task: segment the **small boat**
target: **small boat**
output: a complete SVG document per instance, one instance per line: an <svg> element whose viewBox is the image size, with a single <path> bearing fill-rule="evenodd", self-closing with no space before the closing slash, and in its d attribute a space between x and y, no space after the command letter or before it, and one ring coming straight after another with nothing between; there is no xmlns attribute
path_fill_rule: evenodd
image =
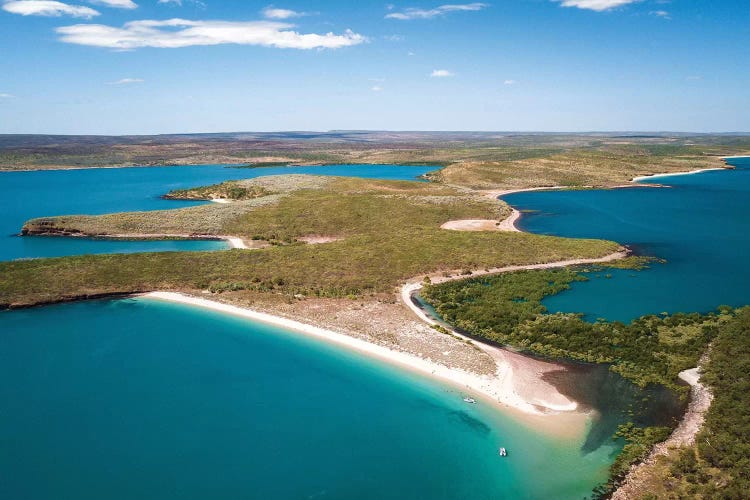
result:
<svg viewBox="0 0 750 500"><path fill-rule="evenodd" d="M476 400L470 397L465 397L464 396L463 401L469 404L476 404Z"/></svg>
<svg viewBox="0 0 750 500"><path fill-rule="evenodd" d="M499 449L499 456L505 457L507 456L507 452L506 448L502 447L500 448Z"/></svg>

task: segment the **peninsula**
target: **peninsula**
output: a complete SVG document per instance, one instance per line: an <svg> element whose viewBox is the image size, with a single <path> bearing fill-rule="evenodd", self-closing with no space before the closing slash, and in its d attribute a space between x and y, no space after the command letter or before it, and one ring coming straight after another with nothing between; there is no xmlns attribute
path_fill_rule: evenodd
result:
<svg viewBox="0 0 750 500"><path fill-rule="evenodd" d="M617 187L638 176L724 167L720 156L750 150L750 142L729 146L719 137L608 138L584 136L536 136L530 145L520 145L517 138L413 134L392 136L385 145L371 140L357 148L279 139L277 156L253 157L251 140L238 141L245 150L236 156L219 158L230 163L281 161L298 162L317 157L319 162L428 162L445 166L429 174L426 183L312 175L272 175L162 193L166 199L220 201L178 209L92 215L53 215L30 219L18 231L25 237L130 238L134 239L193 238L228 239L235 251L89 255L0 263L0 306L12 309L81 299L143 294L154 299L184 302L284 326L442 379L516 415L519 422L558 436L582 436L593 410L565 392L565 375L571 360L612 364L615 371L642 388L654 383L680 392L677 372L694 367L715 335L697 336L684 330L731 328L746 317L727 311L705 317L645 319L616 342L625 348L612 352L606 343L594 348L567 342L564 347L545 333L559 330L561 317L546 315L540 298L567 288L583 266L639 268L648 262L631 256L618 242L545 236L520 232L515 224L523 215L497 198L503 194L527 189ZM631 464L646 458L652 446L667 438L670 428L648 428L624 434L628 442L602 495L614 490ZM57 151L71 145L45 145L14 165L29 168L107 166L109 142L104 141L97 152L66 156L67 165L60 164ZM485 307L493 320L467 319L463 309L469 288L479 282L486 293L515 291L485 304L475 296L472 307ZM666 358L638 358L633 350L653 331L670 332L670 341L654 345ZM434 318L415 304L413 294L422 288L442 318ZM611 338L606 326L590 326L578 319L572 339L581 332ZM167 157L163 161L173 163L216 160L213 153L204 157ZM140 151L135 138L117 150ZM179 141L168 146L173 156L180 147ZM23 145L12 154L23 157ZM291 155L292 148L306 153Z"/></svg>

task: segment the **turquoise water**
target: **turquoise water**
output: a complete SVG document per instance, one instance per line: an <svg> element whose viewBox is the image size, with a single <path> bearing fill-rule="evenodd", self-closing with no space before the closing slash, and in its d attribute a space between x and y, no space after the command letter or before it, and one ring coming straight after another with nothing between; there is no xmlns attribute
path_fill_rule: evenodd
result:
<svg viewBox="0 0 750 500"><path fill-rule="evenodd" d="M0 498L285 498L580 499L603 480L617 446L608 437L628 407L621 378L581 370L579 383L561 382L568 393L599 407L616 408L594 425L588 435L577 440L552 439L483 404L466 405L459 390L280 329L196 308L141 299L66 304L0 314ZM549 308L625 320L647 312L709 310L722 303L741 305L750 301L743 279L749 275L750 226L744 216L750 208L750 161L737 161L738 170L658 179L674 187L514 194L505 198L516 207L538 211L521 218L523 229L550 234L611 239L632 245L638 252L668 259L643 272L613 271L610 280L599 274L546 302ZM205 167L49 172L34 182L13 177L39 173L0 174L1 186L10 215L24 220L34 216L167 208L190 204L157 198L172 189L273 173L274 169L242 170ZM0 244L3 259L32 255L12 246L19 241L39 241L40 252L53 252L46 242L64 241L73 246L54 251L81 253L77 245L107 243L82 240L9 237ZM496 456L499 445L511 449L507 460ZM61 195L65 184L77 190L75 197ZM112 242L121 251L140 243ZM362 168L374 178L380 167L372 169ZM25 215L40 206L45 211ZM71 172L82 178L65 178Z"/></svg>
<svg viewBox="0 0 750 500"><path fill-rule="evenodd" d="M546 438L482 404L466 405L460 392L417 376L276 328L201 309L143 299L68 304L0 313L0 447L0 498L27 499L66 498L86 499L179 498L379 499L386 498L473 499L524 498L583 498L606 474L612 444L583 455L580 442ZM497 456L497 446L507 446L511 455L504 459Z"/></svg>
<svg viewBox="0 0 750 500"><path fill-rule="evenodd" d="M750 303L750 258L750 159L731 160L736 170L711 171L697 174L648 179L671 187L662 189L634 188L611 190L527 192L504 196L504 200L525 213L519 224L525 231L571 237L602 238L627 244L639 254L658 257L666 260L665 264L652 264L648 270L638 272L618 270L589 274L590 280L573 284L571 289L543 301L550 311L582 312L591 320L598 318L627 321L644 314L667 312L708 312L720 305L742 306Z"/></svg>
<svg viewBox="0 0 750 500"><path fill-rule="evenodd" d="M311 174L348 176L400 180L414 180L435 167L383 165L338 165L311 167L281 167L248 169L232 168L222 165L176 167L144 167L18 172L0 172L0 260L85 254L183 250L214 250L227 248L227 243L220 241L118 241L75 238L17 237L24 222L35 217L78 214L99 214L117 212L168 209L197 205L205 202L165 200L160 197L172 190L213 184L228 180L250 178L266 175L307 173Z"/></svg>

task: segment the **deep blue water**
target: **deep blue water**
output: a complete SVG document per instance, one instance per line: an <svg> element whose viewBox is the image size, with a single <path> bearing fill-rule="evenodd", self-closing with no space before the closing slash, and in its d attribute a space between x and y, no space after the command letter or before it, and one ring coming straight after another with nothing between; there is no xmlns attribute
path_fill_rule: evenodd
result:
<svg viewBox="0 0 750 500"><path fill-rule="evenodd" d="M572 289L546 299L543 304L551 311L583 312L588 319L605 318L612 320L629 321L644 314L684 312L708 312L721 305L742 306L750 303L750 215L750 159L730 160L737 170L710 171L698 174L652 178L647 181L668 185L668 188L633 188L609 190L528 192L508 195L502 199L524 212L519 227L530 232L571 237L608 239L629 245L640 254L666 259L665 264L654 263L645 271L609 270L588 275L591 280L572 284Z"/></svg>
<svg viewBox="0 0 750 500"><path fill-rule="evenodd" d="M586 455L580 452L581 442L547 438L481 404L465 405L460 391L274 327L200 309L144 299L76 303L0 313L0 498L15 499L249 498L256 499L374 499L393 498L468 499L529 498L581 499L606 475L612 443ZM511 450L508 459L497 457L498 445Z"/></svg>
<svg viewBox="0 0 750 500"><path fill-rule="evenodd" d="M414 180L435 167L382 165L340 165L309 167L281 167L248 169L232 168L221 165L174 167L145 167L17 172L0 172L0 260L11 260L21 258L49 257L90 253L110 253L181 250L211 250L227 248L226 242L217 241L118 241L75 238L21 237L17 236L25 220L37 217L60 215L89 214L166 209L197 205L205 202L165 200L160 197L172 190L214 184L227 180L251 178L266 175L307 173L311 174L348 176L400 180Z"/></svg>

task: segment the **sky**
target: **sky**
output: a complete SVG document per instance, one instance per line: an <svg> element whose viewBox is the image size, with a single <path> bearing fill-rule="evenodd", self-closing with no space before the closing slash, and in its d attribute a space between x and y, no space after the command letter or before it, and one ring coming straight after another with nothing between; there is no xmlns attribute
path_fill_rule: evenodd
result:
<svg viewBox="0 0 750 500"><path fill-rule="evenodd" d="M101 134L132 134L351 129L388 130L557 131L664 131L713 132L750 131L750 0L492 0L480 2L410 0L394 3L363 0L298 1L203 0L0 0L0 133Z"/></svg>

